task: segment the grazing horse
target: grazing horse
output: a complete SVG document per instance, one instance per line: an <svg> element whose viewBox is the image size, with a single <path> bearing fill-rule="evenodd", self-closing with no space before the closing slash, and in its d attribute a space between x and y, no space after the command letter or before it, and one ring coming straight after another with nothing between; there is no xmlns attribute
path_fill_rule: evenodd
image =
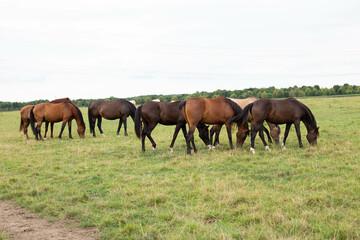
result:
<svg viewBox="0 0 360 240"><path fill-rule="evenodd" d="M67 122L69 126L69 138L72 138L71 131L71 122L74 118L76 121L78 126L77 131L80 137L80 138L84 138L85 134L85 125L82 114L80 110L74 103L70 102L64 102L62 103L42 103L38 104L31 108L30 113L30 121L33 132L37 140L40 138L40 140L43 140L41 133L41 125L43 121L52 122L58 122L62 121L62 127L59 136L60 139ZM35 129L35 120L38 123Z"/></svg>
<svg viewBox="0 0 360 240"><path fill-rule="evenodd" d="M185 138L186 140L186 122L179 108L180 101L176 101L171 103L159 102L151 101L145 103L137 108L135 115L135 131L138 138L142 137L142 151L145 151L145 141L146 135L151 142L154 150L156 149L156 144L152 137L151 138L151 133L158 123L165 125L176 125L172 141L170 147L171 153L173 150L173 146L179 131L182 129ZM210 145L210 140L209 138L208 127L204 125L206 124L200 123L197 126L199 133L200 137L206 145ZM194 143L192 141L195 152L196 150ZM144 127L142 128L141 120L143 123Z"/></svg>
<svg viewBox="0 0 360 240"><path fill-rule="evenodd" d="M120 99L121 100L114 101L96 100L91 103L88 108L88 114L90 129L90 133L92 133L94 137L96 137L95 130L95 126L96 120L98 120L97 125L101 134L104 135L101 126L103 116L105 119L112 120L119 119L119 123L117 131L118 137L123 122L124 125L125 136L128 136L127 131L127 117L130 115L134 121L134 119L136 108L133 104L126 100Z"/></svg>
<svg viewBox="0 0 360 240"><path fill-rule="evenodd" d="M187 135L187 153L191 155L190 141L194 138L193 134L197 125L200 121L204 123L211 124L217 124L221 125L225 124L227 130L230 148L233 149L231 134L231 124L230 120L236 115L240 114L242 110L237 104L229 99L224 97L220 97L212 99L208 98L193 97L179 105L183 115L189 126L189 131Z"/></svg>
<svg viewBox="0 0 360 240"><path fill-rule="evenodd" d="M280 128L278 125L268 122L267 123L270 129L270 133L263 125L263 129L267 135L268 139L270 143L272 142L271 137L272 137L277 145L280 141ZM221 129L222 125L215 125L211 128L210 133L210 139L212 144L213 142L213 146L220 144L219 141L219 136ZM249 104L258 100L258 98L254 97L250 97L245 99L240 99L228 98L233 101L237 104L243 109ZM212 141L214 132L215 134L215 138L214 142ZM251 113L248 117L250 122L251 118ZM241 146L239 142L237 142L237 146Z"/></svg>
<svg viewBox="0 0 360 240"><path fill-rule="evenodd" d="M20 132L23 131L23 137L29 140L28 133L27 129L30 124L30 112L31 108L35 105L28 105L21 108L20 113L21 117L20 126ZM68 101L72 101L68 98L63 98L59 99L56 99L50 102L51 103L58 103ZM48 129L49 122L46 121L45 124L45 132L44 137L46 140L46 137ZM51 123L51 138L53 138L53 129L54 123Z"/></svg>
<svg viewBox="0 0 360 240"><path fill-rule="evenodd" d="M252 115L251 126L251 147L250 149L253 154L255 153L254 147L256 135L258 131L261 139L267 151L270 150L265 140L261 127L264 121L268 121L275 124L286 124L286 127L282 144L283 149L285 149L285 144L291 125L294 123L300 148L303 147L301 139L300 124L300 120L304 123L307 129L307 139L311 145L316 145L319 133L315 118L309 108L297 100L292 98L281 100L261 99L246 106L242 113L236 116L231 120L243 125L248 123L247 122L246 118L250 111Z"/></svg>
<svg viewBox="0 0 360 240"><path fill-rule="evenodd" d="M56 99L51 101L50 103L60 103L68 101L71 102L71 99L69 98L59 98L61 99ZM45 124L45 130L44 139L46 139L46 137L48 129L49 122L46 121ZM54 123L52 122L50 123L51 129L51 138L53 138L53 131ZM70 127L71 125L72 124L68 125Z"/></svg>
<svg viewBox="0 0 360 240"><path fill-rule="evenodd" d="M30 124L30 112L31 108L35 105L29 105L22 107L20 111L21 118L20 123L20 128L19 130L20 132L23 131L23 138L29 140L28 131L27 132L28 127Z"/></svg>

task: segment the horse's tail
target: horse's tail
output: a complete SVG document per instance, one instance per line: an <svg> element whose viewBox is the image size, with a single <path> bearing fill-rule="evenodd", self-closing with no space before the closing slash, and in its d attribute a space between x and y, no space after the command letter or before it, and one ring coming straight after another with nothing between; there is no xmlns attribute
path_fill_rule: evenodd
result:
<svg viewBox="0 0 360 240"><path fill-rule="evenodd" d="M130 115L134 122L135 122L135 118L134 120L136 111L137 110L135 105L128 101L127 102L127 103L129 107L130 111Z"/></svg>
<svg viewBox="0 0 360 240"><path fill-rule="evenodd" d="M142 105L140 106L139 106L135 112L134 123L135 127L135 131L136 135L139 139L141 138L141 134L142 124L141 120L142 112L141 114L142 109Z"/></svg>
<svg viewBox="0 0 360 240"><path fill-rule="evenodd" d="M21 132L24 128L24 122L21 116L20 126L19 131Z"/></svg>
<svg viewBox="0 0 360 240"><path fill-rule="evenodd" d="M187 121L186 113L185 109L186 103L186 101L181 101L179 104L179 108L181 111L186 121Z"/></svg>
<svg viewBox="0 0 360 240"><path fill-rule="evenodd" d="M30 111L30 120L31 128L33 132L34 135L37 136L37 130L35 128L35 119L34 115L33 110L35 106L33 106Z"/></svg>
<svg viewBox="0 0 360 240"><path fill-rule="evenodd" d="M232 122L236 122L239 125L244 123L245 121L247 124L247 118L250 111L250 113L252 112L253 104L254 103L251 103L249 104L245 107L241 113L235 116L231 119L230 120L231 124Z"/></svg>
<svg viewBox="0 0 360 240"><path fill-rule="evenodd" d="M93 133L93 129L94 127L92 121L92 113L90 107L91 107L91 103L88 108L88 118L90 130L90 133Z"/></svg>
<svg viewBox="0 0 360 240"><path fill-rule="evenodd" d="M227 103L231 106L234 112L234 114L235 116L241 114L243 111L241 107L236 103L230 99L229 98L225 98ZM230 123L234 122L233 121L232 122L230 118Z"/></svg>

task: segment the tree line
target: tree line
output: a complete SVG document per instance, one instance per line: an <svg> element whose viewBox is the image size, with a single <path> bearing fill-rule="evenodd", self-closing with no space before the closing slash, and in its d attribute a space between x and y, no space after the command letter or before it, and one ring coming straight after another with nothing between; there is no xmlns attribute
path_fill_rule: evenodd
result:
<svg viewBox="0 0 360 240"><path fill-rule="evenodd" d="M131 100L135 100L136 104L141 104L158 98L162 102L168 102L180 100L186 100L189 98L193 97L214 98L222 96L232 98L236 98L240 99L254 96L260 98L285 98L290 97L299 98L303 97L326 96L360 94L360 86L345 84L343 86L335 85L331 88L322 88L318 85L310 86L303 86L301 87L295 86L287 88L282 88L278 89L274 87L262 88L249 88L241 90L218 90L211 92L200 91L190 94L181 94L159 95L148 95L131 97L124 99ZM30 105L34 105L45 102L49 102L49 100L40 99L28 102L0 102L0 111L7 111L20 110L22 106ZM79 107L88 107L92 101L97 99L77 99L72 101ZM110 97L103 100L114 101L120 99L116 97Z"/></svg>

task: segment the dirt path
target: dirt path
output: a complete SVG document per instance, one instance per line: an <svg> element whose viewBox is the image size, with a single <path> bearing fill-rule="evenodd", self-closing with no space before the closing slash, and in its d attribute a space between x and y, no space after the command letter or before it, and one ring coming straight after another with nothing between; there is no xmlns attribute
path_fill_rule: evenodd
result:
<svg viewBox="0 0 360 240"><path fill-rule="evenodd" d="M11 238L18 239L32 240L37 239L61 239L84 240L97 239L97 232L95 228L88 228L84 229L80 228L70 227L63 222L57 222L51 223L44 219L39 218L33 213L25 209L19 207L9 202L0 201L0 232L4 232L6 235L10 235Z"/></svg>

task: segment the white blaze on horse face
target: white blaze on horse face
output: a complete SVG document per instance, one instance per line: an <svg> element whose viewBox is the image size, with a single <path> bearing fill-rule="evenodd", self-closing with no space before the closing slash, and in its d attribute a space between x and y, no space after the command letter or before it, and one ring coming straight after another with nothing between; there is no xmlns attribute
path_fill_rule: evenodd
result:
<svg viewBox="0 0 360 240"><path fill-rule="evenodd" d="M272 150L268 147L270 146L266 146L265 148L267 151L271 151Z"/></svg>
<svg viewBox="0 0 360 240"><path fill-rule="evenodd" d="M254 148L250 148L250 150L254 155L255 153L255 149Z"/></svg>

